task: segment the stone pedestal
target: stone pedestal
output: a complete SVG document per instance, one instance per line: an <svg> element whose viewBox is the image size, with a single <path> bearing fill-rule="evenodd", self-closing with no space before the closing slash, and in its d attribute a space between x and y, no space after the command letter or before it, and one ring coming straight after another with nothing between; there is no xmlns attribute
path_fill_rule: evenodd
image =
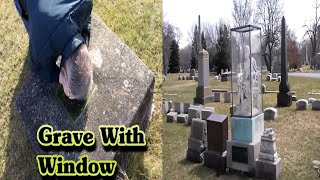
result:
<svg viewBox="0 0 320 180"><path fill-rule="evenodd" d="M178 115L177 118L177 123L187 123L188 119L188 114L184 114L182 113Z"/></svg>
<svg viewBox="0 0 320 180"><path fill-rule="evenodd" d="M203 159L203 153L206 149L207 145L206 144L206 121L204 121L200 119L193 119L192 122L191 129L191 133L189 138L188 139L187 159L193 162L198 163L202 163Z"/></svg>
<svg viewBox="0 0 320 180"><path fill-rule="evenodd" d="M169 112L167 115L167 122L177 122L177 116L178 116L177 112Z"/></svg>
<svg viewBox="0 0 320 180"><path fill-rule="evenodd" d="M240 171L249 173L254 175L255 161L258 157L260 149L260 138L263 132L264 128L264 113L263 113L251 118L250 117L246 118L242 117L231 117L231 125L232 135L231 140L227 140L227 167Z"/></svg>
<svg viewBox="0 0 320 180"><path fill-rule="evenodd" d="M290 107L292 104L292 94L291 92L285 93L281 93L281 92L277 94L277 106L282 107Z"/></svg>
<svg viewBox="0 0 320 180"><path fill-rule="evenodd" d="M252 142L259 141L262 134L264 130L264 113L262 113L252 118L238 117L231 117L231 122L232 140L235 140L247 142Z"/></svg>
<svg viewBox="0 0 320 180"><path fill-rule="evenodd" d="M225 172L226 166L226 159L227 155L226 146L226 142L228 138L228 116L225 115L213 114L207 119L207 134L208 148L204 153L204 165L211 168L215 169L218 175Z"/></svg>
<svg viewBox="0 0 320 180"><path fill-rule="evenodd" d="M276 153L275 136L274 131L270 128L266 129L261 137L261 145L260 150L259 157L256 162L256 166L255 171L257 177L259 178L274 179L274 180L278 179L280 172L281 168L280 161L281 163L281 158L279 158L277 151Z"/></svg>
<svg viewBox="0 0 320 180"><path fill-rule="evenodd" d="M247 173L254 174L255 172L255 161L258 157L260 149L260 141L252 142L251 143L242 141L234 140L228 140L227 143L227 167L236 170L244 172L249 172Z"/></svg>

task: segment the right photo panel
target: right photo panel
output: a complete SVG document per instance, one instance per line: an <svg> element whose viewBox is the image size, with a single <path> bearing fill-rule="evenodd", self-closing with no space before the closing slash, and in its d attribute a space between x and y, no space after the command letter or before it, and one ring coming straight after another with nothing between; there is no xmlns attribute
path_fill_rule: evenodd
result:
<svg viewBox="0 0 320 180"><path fill-rule="evenodd" d="M227 0L223 1L203 0L196 1L186 0L163 0L163 24L162 28L163 42L163 131L162 135L163 163L163 179L174 179L316 179L320 177L320 105L320 0L291 1L287 0Z"/></svg>

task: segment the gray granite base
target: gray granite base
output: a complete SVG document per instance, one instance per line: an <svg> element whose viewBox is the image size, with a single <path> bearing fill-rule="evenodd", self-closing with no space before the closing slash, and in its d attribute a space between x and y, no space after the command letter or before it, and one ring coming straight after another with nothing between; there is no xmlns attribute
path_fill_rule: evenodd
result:
<svg viewBox="0 0 320 180"><path fill-rule="evenodd" d="M246 172L250 174L254 174L255 172L255 164L257 157L258 159L260 148L260 141L249 143L250 142L245 142L234 140L228 140L227 143L227 166L228 168L244 172ZM235 149L241 149L242 152L240 153L239 154L239 150L237 150L238 152L233 152Z"/></svg>
<svg viewBox="0 0 320 180"><path fill-rule="evenodd" d="M278 93L277 96L277 106L282 107L290 107L292 104L292 93L290 92L286 93Z"/></svg>
<svg viewBox="0 0 320 180"><path fill-rule="evenodd" d="M167 122L172 122L170 123L174 122L177 122L177 116L178 116L177 112L169 112L167 115Z"/></svg>
<svg viewBox="0 0 320 180"><path fill-rule="evenodd" d="M198 153L200 152L193 151L189 149L187 151L187 160L191 161L195 163L202 163L203 161L203 153Z"/></svg>
<svg viewBox="0 0 320 180"><path fill-rule="evenodd" d="M221 154L221 153L209 150L206 150L204 153L204 166L211 168L213 168L216 172L217 176L218 175L222 174L226 172L226 167L227 155L227 151Z"/></svg>
<svg viewBox="0 0 320 180"><path fill-rule="evenodd" d="M179 114L177 117L177 123L187 123L188 119L188 114Z"/></svg>
<svg viewBox="0 0 320 180"><path fill-rule="evenodd" d="M278 158L275 162L263 160L264 159L258 159L256 162L255 173L256 177L266 179L275 180L279 179L279 177L281 169L281 158Z"/></svg>

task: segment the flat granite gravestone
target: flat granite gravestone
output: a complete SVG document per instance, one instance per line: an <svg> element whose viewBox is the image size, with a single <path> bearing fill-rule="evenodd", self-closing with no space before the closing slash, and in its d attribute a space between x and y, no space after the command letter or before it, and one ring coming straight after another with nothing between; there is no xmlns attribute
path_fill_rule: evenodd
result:
<svg viewBox="0 0 320 180"><path fill-rule="evenodd" d="M154 74L132 51L129 47L125 44L97 17L93 14L92 21L91 39L89 51L94 67L94 75L93 80L96 85L96 89L86 107L76 121L70 120L67 111L59 104L58 99L54 93L59 83L53 83L49 84L44 82L36 75L29 70L24 76L25 80L20 91L14 101L14 108L26 129L29 140L36 154L62 154L66 160L70 159L74 160L78 160L79 156L87 153L90 159L100 160L115 159L118 163L125 170L127 161L131 153L118 151L111 151L103 147L101 141L98 127L101 125L124 125L126 126L139 125L141 129L147 133L149 122L151 118L153 95L153 91L155 80ZM49 124L56 130L74 130L93 131L95 135L96 139L95 147L94 151L88 151L84 149L80 152L74 151L68 152L61 149L47 151L41 147L37 140L37 131L40 126L45 124Z"/></svg>
<svg viewBox="0 0 320 180"><path fill-rule="evenodd" d="M169 112L167 115L167 122L177 122L177 116L178 116L177 112Z"/></svg>

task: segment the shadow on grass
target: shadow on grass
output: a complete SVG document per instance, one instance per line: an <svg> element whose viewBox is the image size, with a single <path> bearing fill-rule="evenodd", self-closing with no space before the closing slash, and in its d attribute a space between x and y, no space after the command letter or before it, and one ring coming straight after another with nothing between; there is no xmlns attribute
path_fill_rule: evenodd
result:
<svg viewBox="0 0 320 180"><path fill-rule="evenodd" d="M54 92L51 88L56 86L48 84L38 80L32 76L27 64L27 59L24 64L17 84L14 90L13 97L10 103L10 115L8 129L7 147L5 157L5 170L3 179L42 179L38 170L36 158L37 153L48 154L47 150L42 149L36 140L36 130L43 124L50 124L60 130L68 130L68 128L62 128L70 125L64 125L58 122L55 125L52 117L65 117L63 116L58 116L56 112L62 108L49 108L48 107L56 102L54 99L55 95L49 93ZM86 110L84 110L81 120L76 125L78 130L83 130L85 126L87 117ZM81 151L75 151L70 157L65 159L71 159L78 160ZM60 154L61 153L54 151L49 153ZM19 100L20 106L16 105ZM63 115L65 112L60 111ZM56 149L59 151L62 149ZM53 151L54 149L49 150Z"/></svg>
<svg viewBox="0 0 320 180"><path fill-rule="evenodd" d="M41 179L41 178L37 170L36 161L36 155L32 149L31 145L28 140L26 129L23 127L22 122L14 109L14 101L17 96L21 90L23 82L27 78L23 75L27 72L26 66L27 66L26 62L25 62L21 73L19 79L19 81L14 91L13 97L10 104L10 113L11 115L8 122L9 132L7 140L7 144L5 166L5 170L3 178L6 179Z"/></svg>

